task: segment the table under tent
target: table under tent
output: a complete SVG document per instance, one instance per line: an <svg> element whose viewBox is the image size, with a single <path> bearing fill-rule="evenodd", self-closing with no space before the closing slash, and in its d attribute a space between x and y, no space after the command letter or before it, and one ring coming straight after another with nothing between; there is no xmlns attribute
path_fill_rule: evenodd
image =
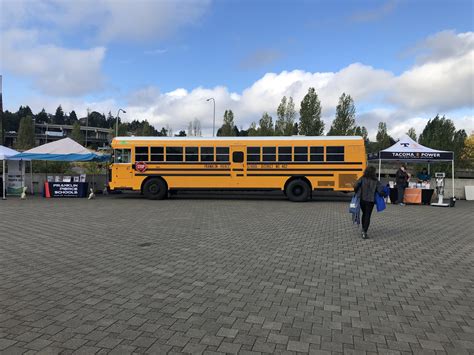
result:
<svg viewBox="0 0 474 355"><path fill-rule="evenodd" d="M451 163L452 173L452 197L455 201L454 192L454 153L451 151L446 151L436 150L422 145L416 142L407 135L403 135L400 140L390 147L369 156L369 160L378 160L378 167L379 181L380 179L382 161L397 162L424 163L428 163L428 170L431 163L449 162Z"/></svg>
<svg viewBox="0 0 474 355"><path fill-rule="evenodd" d="M84 147L70 138L65 138L60 140L44 144L13 156L14 159L49 161L64 162L104 162L109 160L111 156L97 154ZM85 197L85 193L87 192L87 185L81 185L82 181L72 182L71 181L67 182L61 181L61 183L75 184L76 188L79 188L81 196L67 196L66 189L64 186L63 190L64 196L60 196L59 191L57 196L49 196L50 190L53 191L56 187L61 188L58 184L60 181L47 181L45 184L45 191L47 191L47 197ZM54 186L55 182L58 186Z"/></svg>
<svg viewBox="0 0 474 355"><path fill-rule="evenodd" d="M6 164L7 160L11 160L11 158L19 153L19 152L16 151L10 148L0 145L0 159L2 162L2 185L1 183L2 189L2 199L6 200Z"/></svg>

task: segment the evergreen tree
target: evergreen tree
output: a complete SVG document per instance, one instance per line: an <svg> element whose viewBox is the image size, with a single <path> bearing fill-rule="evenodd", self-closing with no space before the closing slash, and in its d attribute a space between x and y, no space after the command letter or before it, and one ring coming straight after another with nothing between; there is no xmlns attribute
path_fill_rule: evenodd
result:
<svg viewBox="0 0 474 355"><path fill-rule="evenodd" d="M355 130L355 106L352 97L344 93L340 96L338 104L336 108L336 116L330 129L328 133L329 136L349 136L354 134Z"/></svg>
<svg viewBox="0 0 474 355"><path fill-rule="evenodd" d="M391 138L388 133L387 131L387 127L385 122L380 122L378 125L378 130L376 135L377 149L378 151L388 148L391 144Z"/></svg>
<svg viewBox="0 0 474 355"><path fill-rule="evenodd" d="M53 119L53 123L56 124L62 125L65 124L65 116L62 108L60 104L56 110L56 111L55 115Z"/></svg>
<svg viewBox="0 0 474 355"><path fill-rule="evenodd" d="M43 108L40 113L39 112L36 116L36 123L49 123L49 116L46 112L44 108Z"/></svg>
<svg viewBox="0 0 474 355"><path fill-rule="evenodd" d="M70 112L69 119L70 124L73 124L78 121L77 115L76 114L74 110Z"/></svg>
<svg viewBox="0 0 474 355"><path fill-rule="evenodd" d="M415 129L412 126L407 132L406 134L412 139L415 141L417 141L417 137Z"/></svg>
<svg viewBox="0 0 474 355"><path fill-rule="evenodd" d="M425 146L435 149L450 151L454 151L454 159L458 162L457 166L463 166L467 164L467 162L462 160L462 153L464 149L467 136L466 132L463 130L456 131L454 124L450 119L446 119L444 115L441 119L437 114L433 119L429 120L419 138L419 143Z"/></svg>
<svg viewBox="0 0 474 355"><path fill-rule="evenodd" d="M273 136L275 133L273 125L272 117L266 112L264 112L259 122L259 124L258 135L263 136Z"/></svg>
<svg viewBox="0 0 474 355"><path fill-rule="evenodd" d="M184 137L186 136L186 132L184 130L180 130L175 136L180 137Z"/></svg>
<svg viewBox="0 0 474 355"><path fill-rule="evenodd" d="M146 120L142 122L142 125L140 135L143 136L152 136L154 135L154 131L153 127L149 124L147 120Z"/></svg>
<svg viewBox="0 0 474 355"><path fill-rule="evenodd" d="M323 134L324 130L324 123L321 119L321 104L317 94L314 88L310 87L307 94L306 94L301 103L300 111L300 115L299 132L301 135L312 136L319 136Z"/></svg>
<svg viewBox="0 0 474 355"><path fill-rule="evenodd" d="M17 114L20 119L26 117L34 117L32 111L28 105L26 106L20 106L19 110L18 110Z"/></svg>
<svg viewBox="0 0 474 355"><path fill-rule="evenodd" d="M226 110L224 114L223 125L219 129L217 133L218 136L235 136L236 134L235 130L234 129L235 125L234 120L234 116L232 110Z"/></svg>
<svg viewBox="0 0 474 355"><path fill-rule="evenodd" d="M84 137L81 131L81 127L79 122L76 120L73 124L73 126L70 138L82 145L84 144Z"/></svg>
<svg viewBox="0 0 474 355"><path fill-rule="evenodd" d="M17 140L15 146L16 149L23 150L27 150L34 147L35 145L34 125L31 116L28 116L21 118L18 133Z"/></svg>

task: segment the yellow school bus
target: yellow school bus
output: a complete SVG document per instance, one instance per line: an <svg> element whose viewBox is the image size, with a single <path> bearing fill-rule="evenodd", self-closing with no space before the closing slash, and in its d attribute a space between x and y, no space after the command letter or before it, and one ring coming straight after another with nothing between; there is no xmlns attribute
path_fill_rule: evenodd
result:
<svg viewBox="0 0 474 355"><path fill-rule="evenodd" d="M307 201L314 190L352 191L352 184L361 176L366 165L366 157L363 138L359 137L328 137L293 136L289 137L220 137L212 138L190 137L117 137L113 139L114 161L111 165L109 187L112 191L125 189L139 191L150 199L162 199L168 196L169 192L183 190L282 190L291 201Z"/></svg>

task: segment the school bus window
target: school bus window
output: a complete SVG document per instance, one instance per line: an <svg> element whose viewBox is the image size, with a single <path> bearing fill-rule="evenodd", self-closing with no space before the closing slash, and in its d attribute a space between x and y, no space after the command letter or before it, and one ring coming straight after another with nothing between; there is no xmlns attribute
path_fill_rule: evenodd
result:
<svg viewBox="0 0 474 355"><path fill-rule="evenodd" d="M148 161L148 147L135 147L135 161Z"/></svg>
<svg viewBox="0 0 474 355"><path fill-rule="evenodd" d="M234 163L242 163L244 160L244 153L240 151L235 151L237 152L233 152L232 158Z"/></svg>
<svg viewBox="0 0 474 355"><path fill-rule="evenodd" d="M206 162L213 162L214 160L214 147L201 147L201 161Z"/></svg>
<svg viewBox="0 0 474 355"><path fill-rule="evenodd" d="M336 162L339 161L344 161L344 146L328 146L326 149L326 161Z"/></svg>
<svg viewBox="0 0 474 355"><path fill-rule="evenodd" d="M166 159L167 161L178 162L182 162L183 160L183 147L166 147Z"/></svg>
<svg viewBox="0 0 474 355"><path fill-rule="evenodd" d="M263 147L263 161L268 162L272 162L276 161L276 147Z"/></svg>
<svg viewBox="0 0 474 355"><path fill-rule="evenodd" d="M216 161L223 162L228 162L229 160L229 148L227 147L216 147Z"/></svg>
<svg viewBox="0 0 474 355"><path fill-rule="evenodd" d="M304 146L305 147L294 147L294 161L303 162L309 161L308 160L308 147Z"/></svg>
<svg viewBox="0 0 474 355"><path fill-rule="evenodd" d="M129 149L116 149L114 153L114 159L115 163L130 163L131 161L131 150Z"/></svg>
<svg viewBox="0 0 474 355"><path fill-rule="evenodd" d="M185 149L186 161L193 161L191 162L199 161L198 147L186 147Z"/></svg>
<svg viewBox="0 0 474 355"><path fill-rule="evenodd" d="M320 146L316 146L318 147L310 147L310 161L324 161L324 147Z"/></svg>
<svg viewBox="0 0 474 355"><path fill-rule="evenodd" d="M293 161L292 160L292 147L278 147L278 161L285 162Z"/></svg>
<svg viewBox="0 0 474 355"><path fill-rule="evenodd" d="M248 147L247 150L247 161L250 162L257 162L261 160L260 156L260 152L261 148L259 147Z"/></svg>
<svg viewBox="0 0 474 355"><path fill-rule="evenodd" d="M150 161L155 162L160 162L164 161L164 148L162 147L151 147L150 150Z"/></svg>

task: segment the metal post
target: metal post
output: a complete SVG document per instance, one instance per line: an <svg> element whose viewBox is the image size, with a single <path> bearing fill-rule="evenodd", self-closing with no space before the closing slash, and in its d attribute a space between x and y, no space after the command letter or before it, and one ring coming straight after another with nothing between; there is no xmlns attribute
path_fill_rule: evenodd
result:
<svg viewBox="0 0 474 355"><path fill-rule="evenodd" d="M3 168L2 187L2 199L5 200L6 200L5 190L6 188L6 180L5 182L6 174L6 169L5 158L3 161Z"/></svg>
<svg viewBox="0 0 474 355"><path fill-rule="evenodd" d="M209 101L212 100L213 102L213 137L215 137L215 100L214 98L210 98L205 101Z"/></svg>
<svg viewBox="0 0 474 355"><path fill-rule="evenodd" d="M379 164L378 175L378 179L380 182L381 174L381 160L379 157Z"/></svg>
<svg viewBox="0 0 474 355"><path fill-rule="evenodd" d="M454 173L454 158L452 161L452 198L456 197L455 196L455 190Z"/></svg>
<svg viewBox="0 0 474 355"><path fill-rule="evenodd" d="M119 114L121 110L122 112L125 113L127 112L125 111L124 110L120 108L117 113L116 120L116 136L115 134L116 138L118 136L119 128Z"/></svg>
<svg viewBox="0 0 474 355"><path fill-rule="evenodd" d="M88 137L88 125L89 111L87 111L86 124L85 140L85 146L87 149Z"/></svg>

